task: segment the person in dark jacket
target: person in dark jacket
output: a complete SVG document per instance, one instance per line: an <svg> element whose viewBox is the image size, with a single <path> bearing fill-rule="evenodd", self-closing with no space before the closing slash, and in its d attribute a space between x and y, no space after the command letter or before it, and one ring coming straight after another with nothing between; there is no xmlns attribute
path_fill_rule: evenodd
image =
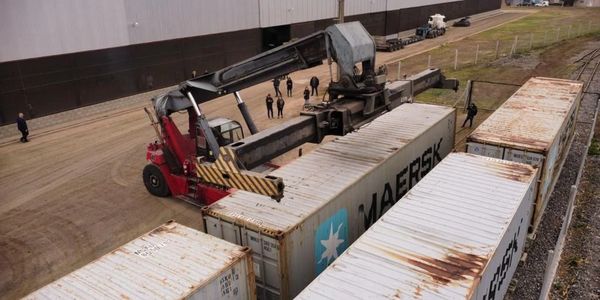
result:
<svg viewBox="0 0 600 300"><path fill-rule="evenodd" d="M274 101L270 94L268 94L265 100L266 102L268 118L273 118L273 103Z"/></svg>
<svg viewBox="0 0 600 300"><path fill-rule="evenodd" d="M19 113L18 115L17 122L17 126L19 131L21 132L22 136L19 140L23 143L28 142L28 140L27 138L29 133L27 124L25 119L23 113Z"/></svg>
<svg viewBox="0 0 600 300"><path fill-rule="evenodd" d="M315 95L315 93L317 97L318 96L318 92L319 80L316 76L313 76L310 80L310 85L312 90L311 91L311 96Z"/></svg>
<svg viewBox="0 0 600 300"><path fill-rule="evenodd" d="M310 96L310 92L308 88L309 87L305 87L305 89L303 93L305 102L304 103L306 106L309 102Z"/></svg>
<svg viewBox="0 0 600 300"><path fill-rule="evenodd" d="M466 124L468 120L469 122L469 127L472 127L474 117L475 117L478 112L477 107L474 103L471 103L467 109L467 117L464 121L461 127L462 129Z"/></svg>
<svg viewBox="0 0 600 300"><path fill-rule="evenodd" d="M289 77L287 77L286 83L287 91L287 95L288 97L292 97L293 82L291 78Z"/></svg>
<svg viewBox="0 0 600 300"><path fill-rule="evenodd" d="M285 103L284 99L280 96L276 102L278 111L278 118L283 118L283 110Z"/></svg>
<svg viewBox="0 0 600 300"><path fill-rule="evenodd" d="M280 79L278 78L274 78L273 80L273 84L275 92L275 96L277 97L282 96L282 95L279 88L280 84Z"/></svg>

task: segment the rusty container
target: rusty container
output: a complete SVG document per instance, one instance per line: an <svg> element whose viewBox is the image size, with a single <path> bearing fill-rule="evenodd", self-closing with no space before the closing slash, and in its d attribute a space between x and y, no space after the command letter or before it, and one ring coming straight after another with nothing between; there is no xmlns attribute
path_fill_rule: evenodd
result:
<svg viewBox="0 0 600 300"><path fill-rule="evenodd" d="M533 233L537 230L544 210L547 204L568 153L573 140L577 114L583 90L583 83L578 81L548 78L534 77L529 80L485 121L467 137L467 152L512 161L527 163L540 168L541 172L538 186L534 212L531 223Z"/></svg>
<svg viewBox="0 0 600 300"><path fill-rule="evenodd" d="M322 273L298 295L298 299L503 299L523 251L527 235L528 220L531 215L538 170L530 165L464 153L452 153L414 187Z"/></svg>
<svg viewBox="0 0 600 300"><path fill-rule="evenodd" d="M169 222L107 254L93 262L69 274L28 295L25 299L206 299L256 299L256 294L251 253L247 247L241 247L173 222Z"/></svg>
<svg viewBox="0 0 600 300"><path fill-rule="evenodd" d="M279 203L268 197L243 191L237 191L203 210L206 231L210 234L252 249L257 285L257 297L263 299L289 299L295 296L412 187L437 165L453 149L456 117L455 109L447 107L415 103L401 105L354 132L325 144L275 171L271 175L283 178L285 185L284 196Z"/></svg>

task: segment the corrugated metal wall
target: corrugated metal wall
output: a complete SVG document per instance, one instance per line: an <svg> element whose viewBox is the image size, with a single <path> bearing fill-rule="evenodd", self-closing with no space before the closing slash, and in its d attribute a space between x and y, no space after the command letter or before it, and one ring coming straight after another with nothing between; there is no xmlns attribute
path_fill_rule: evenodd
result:
<svg viewBox="0 0 600 300"><path fill-rule="evenodd" d="M457 2L464 2L460 0L387 0L387 10L389 11L422 6L433 5L442 3Z"/></svg>
<svg viewBox="0 0 600 300"><path fill-rule="evenodd" d="M345 15L348 16L380 12L385 12L388 0L345 0ZM337 0L332 1L338 2ZM337 2L336 7L337 9Z"/></svg>
<svg viewBox="0 0 600 300"><path fill-rule="evenodd" d="M0 124L13 123L17 112L25 112L28 117L37 117L130 95L175 84L191 76L193 70L200 74L205 70L213 71L257 54L263 49L261 27L290 23L291 37L302 37L327 27L337 14L337 0L175 0L171 1L153 0L0 0L0 81ZM420 26L430 14L441 13L452 18L500 8L500 0L465 0L461 1L425 0L346 0L346 21L361 21L373 36L388 34ZM401 5L418 7L391 10ZM421 6L432 1L440 4ZM227 30L231 32L215 34Z"/></svg>
<svg viewBox="0 0 600 300"><path fill-rule="evenodd" d="M128 23L129 43L133 44L196 36L255 28L259 28L259 21L258 0L172 0L168 1L160 0L124 0L125 10ZM138 26L130 26L136 22Z"/></svg>
<svg viewBox="0 0 600 300"><path fill-rule="evenodd" d="M600 0L576 0L575 2L574 0L574 5L580 7L600 7Z"/></svg>
<svg viewBox="0 0 600 300"><path fill-rule="evenodd" d="M10 0L2 0L0 12L0 41L6 41L0 52L0 62L100 49L242 30L316 21L329 24L338 14L338 0L174 0L170 1L156 0ZM386 30L388 19L398 15L400 9L423 7L430 5L443 6L450 5L452 11L463 11L467 14L477 11L481 4L495 1L449 0L346 0L345 14L352 20L363 21L372 34L383 34ZM421 13L416 16L406 14L400 18L423 19ZM394 20L396 24L410 24L416 26L414 21ZM384 13L388 10L387 19Z"/></svg>
<svg viewBox="0 0 600 300"><path fill-rule="evenodd" d="M119 47L0 63L0 124L14 123L18 112L24 112L28 118L40 117L46 115L131 95L176 84L192 76L192 71L202 74L204 70L213 71L255 55L261 51L261 33L259 29L252 29L233 32Z"/></svg>
<svg viewBox="0 0 600 300"><path fill-rule="evenodd" d="M123 0L54 0L50 1L28 0L0 0L0 40L3 44L0 53L0 62L96 49L122 46L128 44L128 39L125 12L123 5Z"/></svg>
<svg viewBox="0 0 600 300"><path fill-rule="evenodd" d="M258 0L174 0L168 1L156 0L14 0L0 0L0 41L11 41L4 44L0 53L0 62L100 49L181 38L250 29L259 27Z"/></svg>
<svg viewBox="0 0 600 300"><path fill-rule="evenodd" d="M333 18L337 13L337 0L259 0L260 18L260 27L267 27L282 25L322 19Z"/></svg>

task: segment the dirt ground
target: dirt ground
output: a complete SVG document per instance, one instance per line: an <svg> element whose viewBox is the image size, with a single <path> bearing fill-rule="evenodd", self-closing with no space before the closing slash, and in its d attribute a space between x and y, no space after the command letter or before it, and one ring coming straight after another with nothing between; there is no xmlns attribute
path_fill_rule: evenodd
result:
<svg viewBox="0 0 600 300"><path fill-rule="evenodd" d="M31 142L22 144L16 142L3 144L0 149L0 216L3 221L0 225L0 298L11 299L20 297L82 266L125 243L171 219L201 230L202 224L199 209L180 201L153 197L144 188L141 178L141 171L145 164L145 146L155 138L144 111L137 109L117 112L113 115L93 118L79 124L63 128L51 128L44 134L33 132ZM327 65L291 74L295 84L294 97L286 98L285 119L267 120L264 102L265 93L273 93L271 83L264 83L242 91L242 96L246 101L258 127L262 129L279 124L296 115L302 106L301 91L313 74L319 76L322 83L328 82L329 75ZM451 29L443 38L421 42L398 52L378 54L378 62L391 61L419 53L443 43L473 34L494 26L523 17L524 13L508 13L474 23L470 28ZM202 105L208 116L222 116L242 121L241 116L235 108L235 101L231 95ZM294 156L293 152L274 162L279 163ZM305 153L315 146L305 146ZM321 94L327 84L322 84Z"/></svg>

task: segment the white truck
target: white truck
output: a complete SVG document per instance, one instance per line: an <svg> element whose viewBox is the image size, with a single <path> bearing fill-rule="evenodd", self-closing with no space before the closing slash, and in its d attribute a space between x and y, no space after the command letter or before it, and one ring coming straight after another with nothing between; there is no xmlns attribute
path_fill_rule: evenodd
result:
<svg viewBox="0 0 600 300"><path fill-rule="evenodd" d="M376 45L376 49L380 51L387 51L392 52L404 48L404 46L415 43L427 38L433 38L445 34L447 26L444 15L436 14L429 17L427 24L424 25L417 28L414 35L407 37L401 38L399 33L383 36L374 36L374 40Z"/></svg>

